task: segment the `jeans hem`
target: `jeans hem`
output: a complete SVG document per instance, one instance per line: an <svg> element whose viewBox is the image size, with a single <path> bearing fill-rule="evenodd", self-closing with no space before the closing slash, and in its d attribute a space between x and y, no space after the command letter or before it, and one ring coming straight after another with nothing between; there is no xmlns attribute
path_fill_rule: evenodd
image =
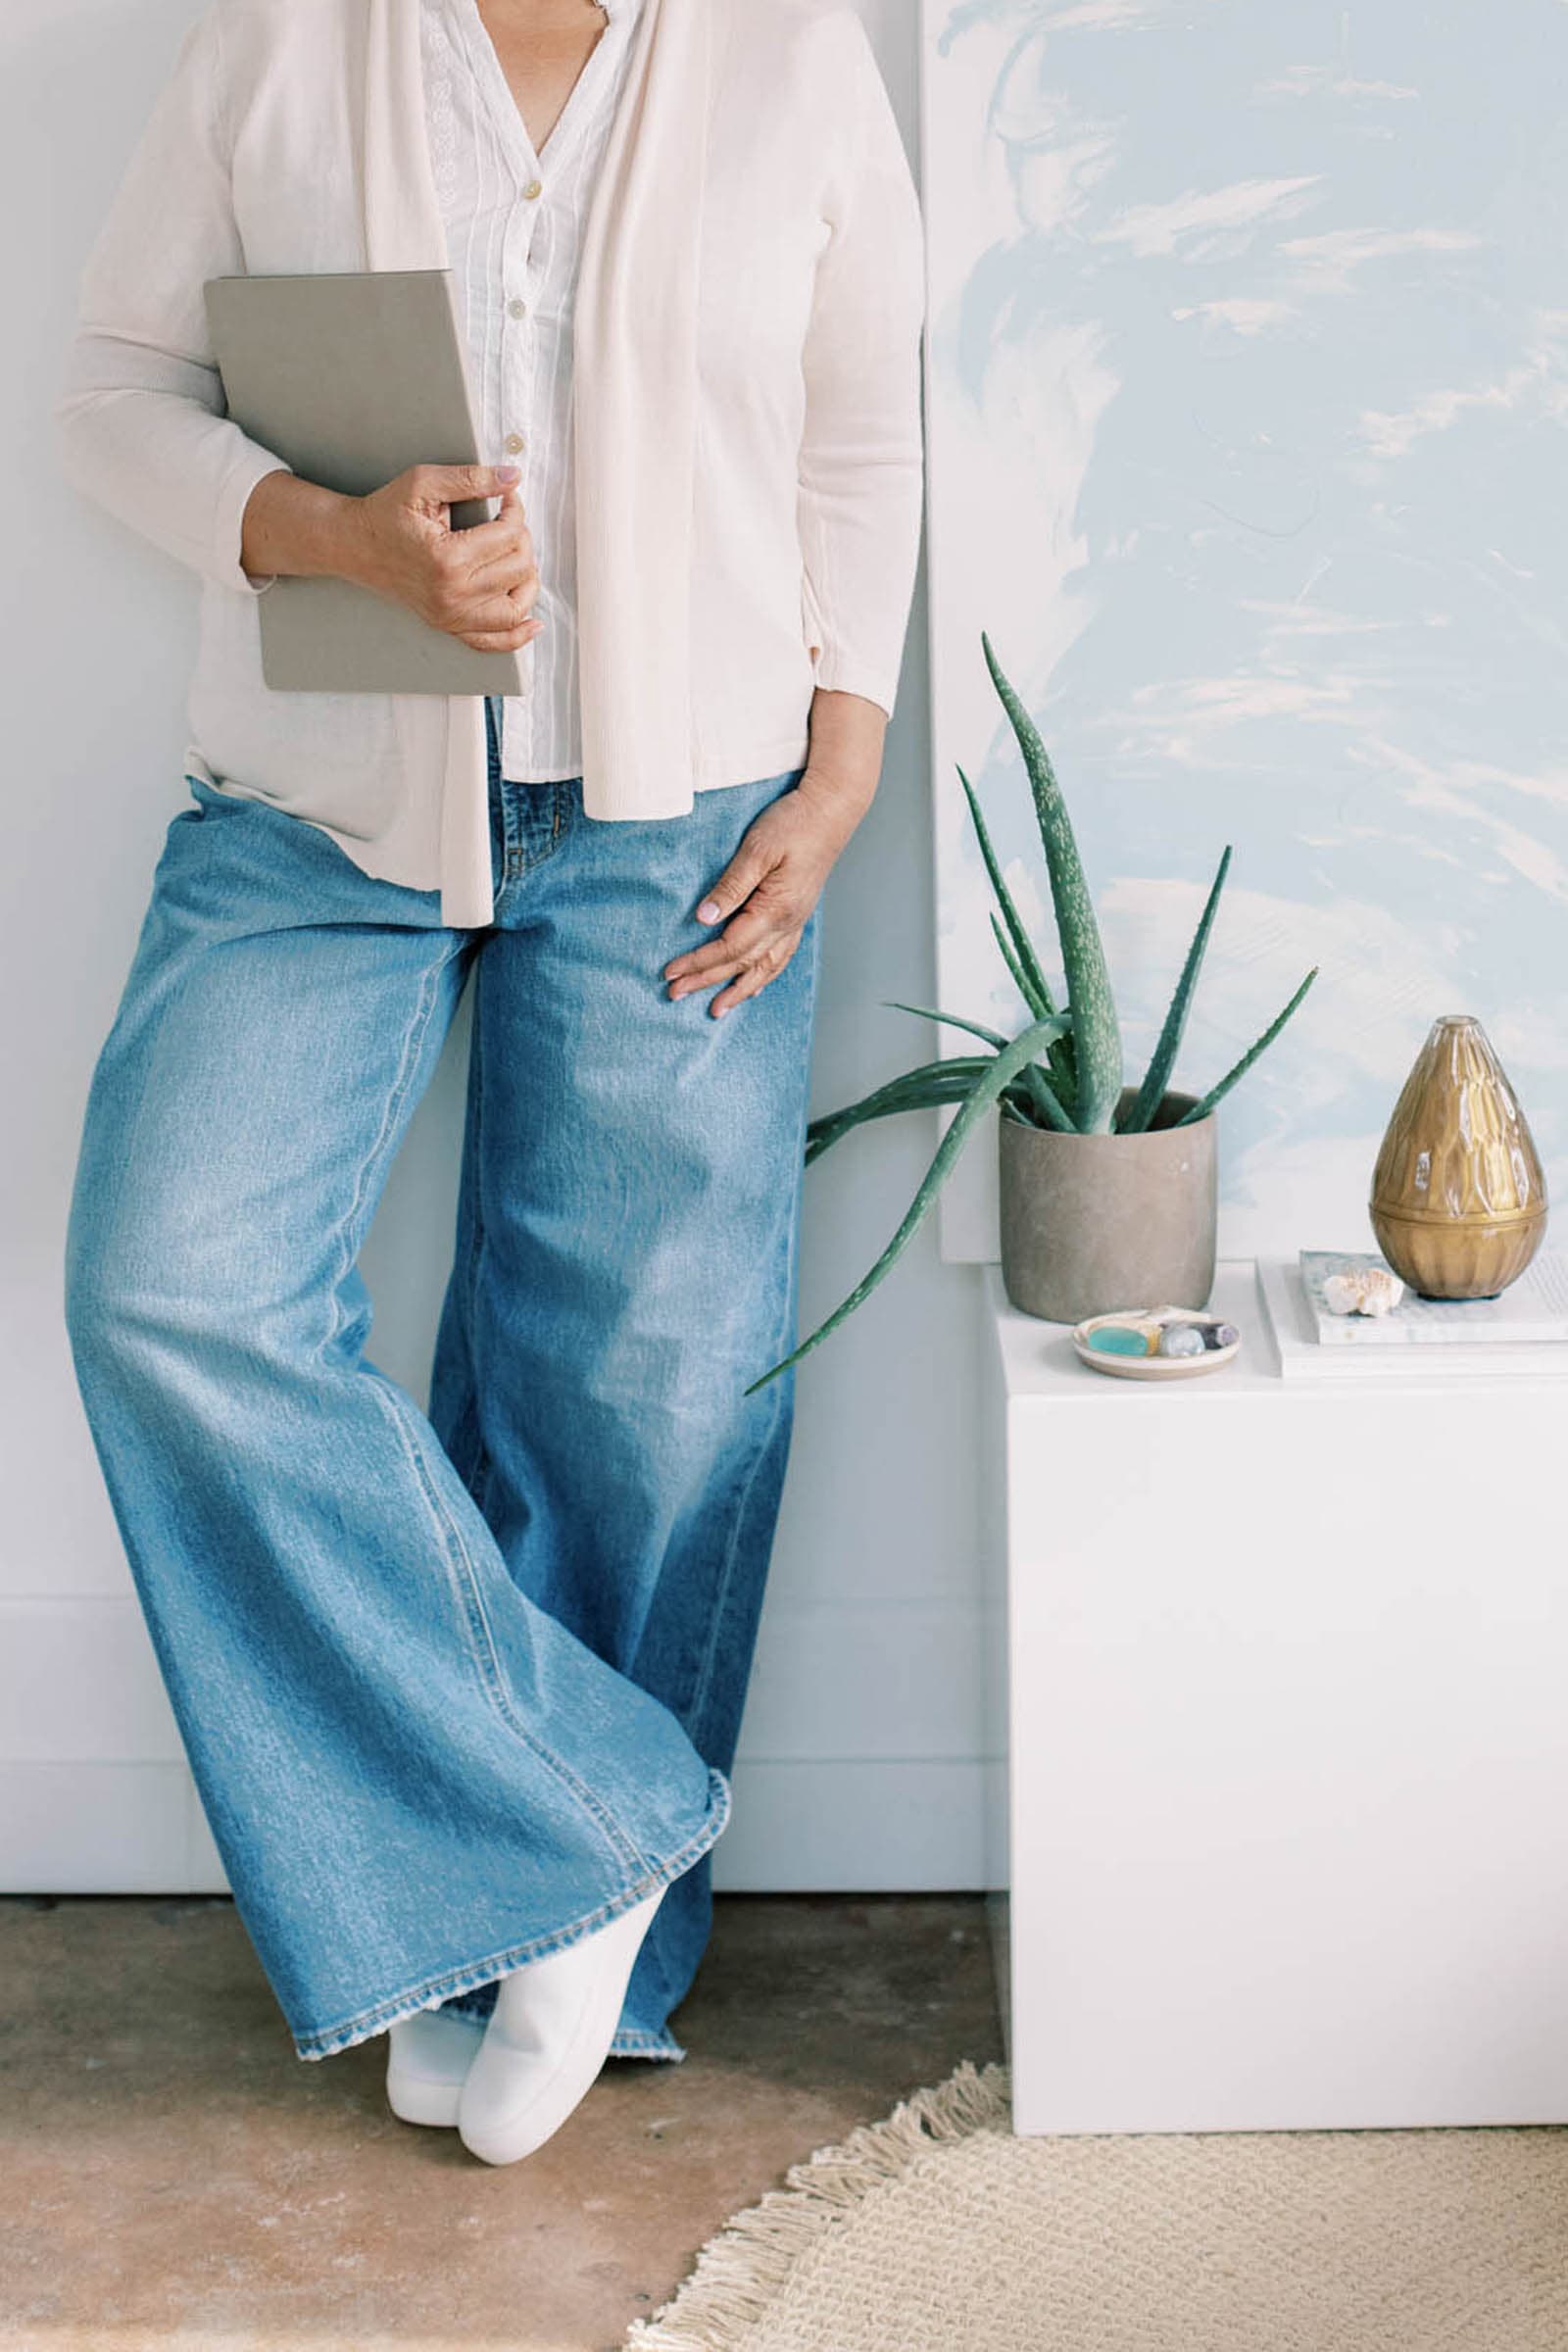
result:
<svg viewBox="0 0 1568 2352"><path fill-rule="evenodd" d="M636 2029L618 2030L610 2047L610 2057L636 2060L680 2062L687 2056L685 2048L667 2032L656 2034Z"/></svg>
<svg viewBox="0 0 1568 2352"><path fill-rule="evenodd" d="M710 1766L710 1809L704 1825L687 1845L593 1910L562 1928L424 1981L335 2025L291 2034L297 2057L307 2061L324 2058L385 2033L391 2025L437 2005L449 1997L510 1974L533 1960L581 1939L683 1874L715 1843L731 1816L732 1792L725 1774ZM637 2034L637 2046L612 2053L646 2057L684 2056L677 2046L644 2047L656 2037Z"/></svg>

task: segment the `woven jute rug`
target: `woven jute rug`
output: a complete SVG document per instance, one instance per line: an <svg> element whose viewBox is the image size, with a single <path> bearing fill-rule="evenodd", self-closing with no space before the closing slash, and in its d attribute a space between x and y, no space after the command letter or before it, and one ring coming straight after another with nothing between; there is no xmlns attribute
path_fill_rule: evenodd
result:
<svg viewBox="0 0 1568 2352"><path fill-rule="evenodd" d="M1554 2128L1016 2139L1009 2135L1005 2070L965 2067L788 2174L786 2186L736 2218L705 2248L675 2300L626 2337L637 2352L1568 2352L1568 2130Z"/></svg>

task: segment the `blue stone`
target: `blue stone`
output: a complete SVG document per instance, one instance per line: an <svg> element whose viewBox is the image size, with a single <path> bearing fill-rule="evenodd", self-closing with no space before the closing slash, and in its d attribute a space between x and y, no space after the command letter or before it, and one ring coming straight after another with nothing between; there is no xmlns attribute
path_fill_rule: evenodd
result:
<svg viewBox="0 0 1568 2352"><path fill-rule="evenodd" d="M1091 1350L1132 1356L1146 1356L1149 1352L1148 1344L1143 1334L1129 1327L1109 1325L1098 1328L1087 1335L1087 1345Z"/></svg>

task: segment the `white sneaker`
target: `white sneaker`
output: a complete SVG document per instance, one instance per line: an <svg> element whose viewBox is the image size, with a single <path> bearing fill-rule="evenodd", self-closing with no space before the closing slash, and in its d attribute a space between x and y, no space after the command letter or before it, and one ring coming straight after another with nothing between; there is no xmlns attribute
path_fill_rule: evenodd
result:
<svg viewBox="0 0 1568 2352"><path fill-rule="evenodd" d="M396 2116L411 2124L457 2128L460 2098L464 2082L481 2046L486 2021L457 2012L428 2009L390 2026L386 2086L389 2105Z"/></svg>
<svg viewBox="0 0 1568 2352"><path fill-rule="evenodd" d="M560 2129L598 2078L613 2039L635 1960L664 1890L661 1888L594 1933L523 1966L499 1982L496 2003L478 2053L462 2086L458 2116L459 2134L469 2151L492 2165L511 2164L536 2151Z"/></svg>

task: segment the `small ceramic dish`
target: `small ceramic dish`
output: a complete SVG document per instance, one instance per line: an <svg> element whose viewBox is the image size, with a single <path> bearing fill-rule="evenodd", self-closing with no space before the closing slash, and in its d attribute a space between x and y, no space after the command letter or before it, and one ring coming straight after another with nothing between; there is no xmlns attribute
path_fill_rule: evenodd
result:
<svg viewBox="0 0 1568 2352"><path fill-rule="evenodd" d="M1217 1369L1233 1359L1241 1345L1241 1333L1220 1316L1167 1304L1158 1307L1118 1310L1087 1319L1073 1327L1070 1337L1076 1353L1090 1368L1116 1377L1147 1380L1171 1380L1200 1375ZM1197 1336L1200 1347L1184 1353L1157 1352L1165 1334L1188 1330Z"/></svg>

